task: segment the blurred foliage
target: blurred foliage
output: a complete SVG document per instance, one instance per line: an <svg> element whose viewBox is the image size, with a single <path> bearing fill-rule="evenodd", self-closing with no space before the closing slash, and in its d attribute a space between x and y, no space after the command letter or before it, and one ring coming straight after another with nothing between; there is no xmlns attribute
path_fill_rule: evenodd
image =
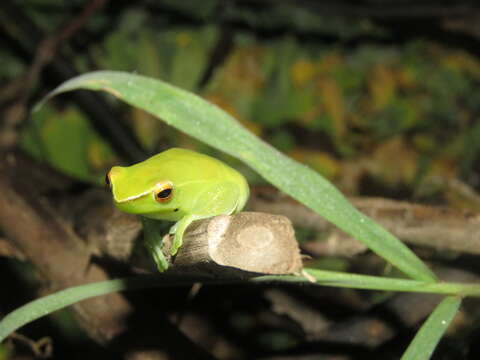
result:
<svg viewBox="0 0 480 360"><path fill-rule="evenodd" d="M472 101L470 94L474 93L478 80L479 62L467 53L445 49L431 43L419 42L408 43L402 48L363 45L356 48L309 49L288 37L277 40L279 44L261 46L242 43L236 48L224 67L213 80L210 90L229 104L233 104L240 117L256 122L264 128L285 126L291 124L308 132L308 138L329 139L326 143L312 141L306 154L304 139L288 137L285 148L290 149L291 155L306 162L329 177L344 176L339 160L356 158L370 163L366 158L375 158L374 175L388 184L401 182L411 186L417 179L428 162L430 173L445 176L454 176L462 165L464 145L470 137L470 129L480 104ZM231 91L225 83L244 71L238 92ZM250 62L242 61L235 69L236 57L248 51ZM245 79L250 79L250 87L244 85ZM243 96L242 89L247 89L248 95ZM393 163L392 159L400 160L401 164ZM281 138L274 136L274 144Z"/></svg>
<svg viewBox="0 0 480 360"><path fill-rule="evenodd" d="M388 196L415 196L436 200L440 192L453 206L465 207L465 201L448 194L434 180L440 178L452 179L460 176L478 188L480 180L477 169L480 150L480 123L476 122L480 106L480 93L476 91L480 78L480 61L471 53L421 38L400 42L385 28L363 18L358 19L323 16L294 2L278 2L273 8L262 4L223 6L219 0L204 0L201 7L195 0L146 0L135 4L119 3L120 11L103 11L92 17L81 34L62 47L62 52L72 60L72 67L81 72L102 69L135 72L167 81L191 91L196 91L237 118L250 130L287 154L317 170L340 186L346 193ZM72 105L60 106L54 101L32 116L22 129L21 146L34 156L79 179L92 182L102 182L106 168L119 161L109 146L94 130L87 116ZM149 154L173 146L192 148L215 155L231 163L247 175L251 184L263 181L252 171L228 156L219 153L155 120L147 113L110 99L122 116ZM46 33L53 33L79 13L86 1L31 0L17 3ZM297 340L294 334L267 332L257 338L259 323L250 314L237 311L228 319L240 334L253 337L259 348L281 350L295 347ZM28 68L11 49L1 48L2 65L0 79L6 83L22 75ZM311 266L343 271L349 266L344 259L324 258ZM67 336L76 331L66 313L59 313L56 323ZM220 49L219 61L211 68L213 55L229 33L233 34L231 43ZM313 235L309 229L297 229L298 238L308 239ZM0 360L8 358L6 348L0 345ZM39 89L44 95L48 89Z"/></svg>
<svg viewBox="0 0 480 360"><path fill-rule="evenodd" d="M9 357L9 353L6 347L2 344L0 344L0 360L7 360Z"/></svg>
<svg viewBox="0 0 480 360"><path fill-rule="evenodd" d="M224 10L220 19L216 18L218 1L209 0L201 8L192 6L190 2L163 1L161 7L167 15L157 18L144 8L134 8L118 14L115 27L89 48L89 60L82 53L76 56L78 67L85 71L92 70L92 62L97 68L131 71L162 79L189 90L200 91L201 95L228 111L252 131L291 156L307 164L338 183L346 193L392 191L398 187L410 189L412 195L418 185L433 177L471 176L480 148L480 127L474 123L480 106L480 97L475 90L480 78L480 63L472 54L425 40L414 40L399 44L347 41L366 35L374 39L388 38L388 31L366 20L347 20L333 17L325 18L307 9L286 3L275 7L274 13L267 13L260 7L257 12L246 6ZM50 110L50 119L37 119L26 131L24 146L38 156L42 151L32 145L41 140L51 163L84 180L112 163L112 155L81 119L83 115L72 110ZM174 145L194 148L212 153L195 141L170 129L140 110L124 107L126 116L136 135L149 154ZM198 86L208 68L211 55L223 30L218 21L242 21L259 33L240 28L235 31L233 45L201 90ZM37 0L31 10L32 15L46 23L39 10L51 2ZM92 32L105 22L106 13L91 21ZM365 176L370 179L374 189L363 188L359 181ZM84 138L68 139L68 127L72 133L86 134ZM173 21L175 16L192 20L190 25ZM50 28L59 21L61 11L45 27ZM37 142L33 141L32 125L38 126ZM19 68L12 60L6 66ZM62 134L60 139L55 139L55 132ZM58 146L66 151L54 151ZM63 119L60 124L52 118Z"/></svg>
<svg viewBox="0 0 480 360"><path fill-rule="evenodd" d="M70 175L86 181L103 182L105 168L112 165L115 161L114 155L108 144L99 137L83 114L72 107L64 111L59 111L48 106L33 117L33 121L23 132L20 145L37 159L44 160L54 167Z"/></svg>

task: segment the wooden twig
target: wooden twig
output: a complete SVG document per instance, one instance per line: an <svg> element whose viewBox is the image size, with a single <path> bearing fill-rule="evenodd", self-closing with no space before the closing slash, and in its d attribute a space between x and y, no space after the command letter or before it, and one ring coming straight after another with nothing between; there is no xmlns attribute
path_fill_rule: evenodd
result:
<svg viewBox="0 0 480 360"><path fill-rule="evenodd" d="M11 245L7 239L2 237L0 237L0 256L16 258L20 260L25 260L25 258L21 252Z"/></svg>
<svg viewBox="0 0 480 360"><path fill-rule="evenodd" d="M286 217L262 213L243 212L233 216L222 215L197 222L190 226L184 238L184 244L175 257L173 270L177 272L190 272L194 274L206 274L216 277L223 278L233 276L247 277L249 273L274 274L284 274L299 273L302 269L302 263L299 249L291 223ZM164 249L167 254L170 246L170 237L166 237L167 243Z"/></svg>
<svg viewBox="0 0 480 360"><path fill-rule="evenodd" d="M360 210L371 217L404 241L414 245L418 245L440 250L451 250L473 254L480 254L480 214L443 207L423 205L381 198L350 198L351 202ZM249 205L251 210L285 215L297 226L307 227L322 233L326 239L322 242L314 241L307 245L309 250L318 255L337 255L352 256L366 250L365 246L338 229L319 215L297 202L277 192L267 189L258 189Z"/></svg>

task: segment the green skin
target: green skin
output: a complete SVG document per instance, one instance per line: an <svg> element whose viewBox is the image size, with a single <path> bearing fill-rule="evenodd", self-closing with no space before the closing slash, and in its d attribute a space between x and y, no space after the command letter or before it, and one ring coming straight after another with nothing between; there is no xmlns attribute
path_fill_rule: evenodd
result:
<svg viewBox="0 0 480 360"><path fill-rule="evenodd" d="M177 148L172 148L137 164L127 167L114 166L107 175L116 207L125 212L140 215L144 228L144 237L147 248L152 255L159 271L163 273L168 267L168 263L161 250L163 245L162 238L158 230L158 220L176 221L170 230L170 234L175 234L170 254L174 256L182 245L184 232L193 221L223 214L229 215L242 211L249 195L249 187L244 177L238 172L217 159L189 150ZM166 186L172 186L171 198L161 203L155 195Z"/></svg>

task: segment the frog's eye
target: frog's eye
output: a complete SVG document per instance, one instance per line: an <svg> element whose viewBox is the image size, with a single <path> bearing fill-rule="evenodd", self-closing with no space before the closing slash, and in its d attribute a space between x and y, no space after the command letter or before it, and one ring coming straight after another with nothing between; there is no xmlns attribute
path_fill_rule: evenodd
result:
<svg viewBox="0 0 480 360"><path fill-rule="evenodd" d="M154 191L154 196L156 201L162 203L164 203L170 201L173 195L173 185L169 183L165 183L158 186Z"/></svg>
<svg viewBox="0 0 480 360"><path fill-rule="evenodd" d="M110 174L110 172L108 172L105 177L105 182L108 187L111 187Z"/></svg>

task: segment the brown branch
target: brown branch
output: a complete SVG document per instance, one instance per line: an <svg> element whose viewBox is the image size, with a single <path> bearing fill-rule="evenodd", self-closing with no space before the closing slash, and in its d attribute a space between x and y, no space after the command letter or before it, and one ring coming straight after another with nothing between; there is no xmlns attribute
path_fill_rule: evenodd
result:
<svg viewBox="0 0 480 360"><path fill-rule="evenodd" d="M188 271L194 274L206 274L221 278L229 276L244 276L247 272L267 274L282 274L299 273L302 269L302 263L298 246L291 223L287 217L261 213L243 212L233 216L222 215L196 222L189 227L184 238L184 244L175 259L173 270L184 272ZM167 237L165 252L168 253L171 238Z"/></svg>
<svg viewBox="0 0 480 360"><path fill-rule="evenodd" d="M379 198L351 198L352 202L355 206L391 231L401 239L409 243L439 250L451 250L475 254L480 253L480 243L478 239L480 232L480 215L460 211L443 207L428 206ZM367 251L366 246L343 232L311 210L270 188L254 188L248 208L253 211L287 216L297 226L310 228L318 232L316 238L303 244L304 248L315 255L352 256ZM134 249L133 242L141 228L138 221L133 217L113 211L110 204L109 195L104 193L93 195L87 207L79 207L75 213L77 218L87 217L89 219L81 220L84 235L98 251L122 261L130 260ZM145 259L134 260L134 265L145 269ZM104 215L111 210L111 215ZM69 201L69 206L75 202Z"/></svg>
<svg viewBox="0 0 480 360"><path fill-rule="evenodd" d="M25 258L21 252L10 244L8 240L5 238L0 237L0 256L16 258L20 260L24 260Z"/></svg>
<svg viewBox="0 0 480 360"><path fill-rule="evenodd" d="M474 254L480 254L480 214L476 214L444 207L429 206L380 198L350 198L351 202L360 210L374 219L404 241L414 245L419 245L439 250L451 250ZM275 191L266 188L257 189L250 203L250 210L285 215L296 225L313 229L324 234L325 241L314 241L307 245L308 249L319 255L340 255L351 256L366 250L366 247L343 232L314 212L303 205Z"/></svg>
<svg viewBox="0 0 480 360"><path fill-rule="evenodd" d="M307 297L314 297L309 301L305 301L305 294L288 292L281 288L266 289L265 295L272 304L272 310L281 316L287 316L302 328L307 339L311 341L325 341L330 344L349 345L360 345L375 348L401 335L398 328L414 328L427 317L441 300L442 296L431 294L399 293L392 293L380 305L375 297L369 298L350 291L341 293L338 289L304 288L302 293L308 293ZM434 272L444 281L471 283L478 283L479 277L473 274L447 267L437 267ZM358 315L332 321L323 307L317 304L326 302L324 300L348 307ZM474 326L473 321L469 322L464 319L471 316L468 309L462 308L455 325L464 328ZM380 316L378 310L379 305L383 312L387 312L390 316ZM390 321L395 318L395 322Z"/></svg>

